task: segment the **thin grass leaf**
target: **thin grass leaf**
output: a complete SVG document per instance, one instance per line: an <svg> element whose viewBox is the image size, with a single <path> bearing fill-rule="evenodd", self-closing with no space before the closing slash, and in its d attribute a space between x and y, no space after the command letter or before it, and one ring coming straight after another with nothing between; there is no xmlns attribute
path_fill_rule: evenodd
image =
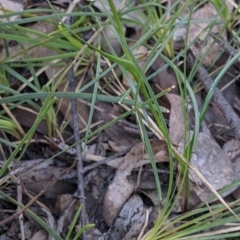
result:
<svg viewBox="0 0 240 240"><path fill-rule="evenodd" d="M47 113L49 109L53 104L55 101L55 99L49 99L49 96L46 100L45 104L39 113L33 125L32 126L23 138L19 145L18 146L13 152L4 165L0 170L0 177L3 175L10 164L15 158L18 153L22 148L24 145L25 143L25 149L27 145L26 143L29 141L29 139L31 139L37 127Z"/></svg>
<svg viewBox="0 0 240 240"><path fill-rule="evenodd" d="M78 240L79 238L83 233L84 232L91 228L95 226L95 224L89 224L80 229L73 239L74 240Z"/></svg>
<svg viewBox="0 0 240 240"><path fill-rule="evenodd" d="M74 217L70 225L69 230L65 239L66 240L68 240L69 239L71 234L72 234L74 226L75 226L80 215L81 211L83 207L83 205L81 204L78 209L74 216Z"/></svg>
<svg viewBox="0 0 240 240"><path fill-rule="evenodd" d="M0 143L2 143L6 145L7 146L11 146L9 147L16 148L17 146L17 145L5 139L1 138L0 139Z"/></svg>
<svg viewBox="0 0 240 240"><path fill-rule="evenodd" d="M59 13L58 16L52 14L41 16L27 18L23 18L18 20L16 20L9 22L0 22L0 27L10 27L14 25L19 25L24 24L41 21L48 20L56 20L60 18L69 16L73 17L92 16L106 17L106 15L105 13L93 12L95 13L89 12L85 12L77 11L79 12L63 13ZM26 10L24 11L15 13L14 16L19 15L23 15L29 12L35 12L31 10ZM5 15L0 15L0 18L6 18L10 16L13 16L13 14L3 14ZM38 13L40 11L39 9Z"/></svg>
<svg viewBox="0 0 240 240"><path fill-rule="evenodd" d="M11 103L21 101L26 101L32 99L37 99L46 98L49 94L49 92L37 92L39 93L35 93L27 94L29 93L23 94L18 94L14 96L11 96L0 99L0 104L7 103ZM55 92L54 91L53 96L59 98L74 98L86 100L90 100L93 98L93 94L89 93L82 93L62 92ZM97 94L96 99L98 101L100 101L112 103L117 103L121 100L121 96L114 97L105 95ZM132 106L142 104L141 106L143 106L148 109L148 106L144 106L148 103L152 101L152 99L147 100L146 102L142 102L138 101L137 103L133 100L125 99L121 102L124 104ZM156 95L155 96L156 100L164 95L172 89L170 88ZM160 108L162 112L168 112L167 108L161 107ZM4 87L1 88L5 89Z"/></svg>
<svg viewBox="0 0 240 240"><path fill-rule="evenodd" d="M220 14L226 24L227 22L229 23L227 28L229 31L231 28L231 24L229 22L230 19L232 19L226 3L226 1L222 0L211 0L211 1L215 7L218 13Z"/></svg>
<svg viewBox="0 0 240 240"><path fill-rule="evenodd" d="M7 133L8 133L14 137L15 137L19 140L21 139L21 135L18 130L14 122L10 119L6 117L0 116L0 129Z"/></svg>

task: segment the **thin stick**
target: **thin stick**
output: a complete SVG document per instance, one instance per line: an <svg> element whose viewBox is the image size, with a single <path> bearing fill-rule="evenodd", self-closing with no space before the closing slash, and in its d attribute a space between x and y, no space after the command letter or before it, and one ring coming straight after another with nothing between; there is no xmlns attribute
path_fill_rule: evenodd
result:
<svg viewBox="0 0 240 240"><path fill-rule="evenodd" d="M24 240L25 240L24 224L24 220L23 213L22 213L18 216L20 227L21 235L21 239ZM22 188L21 183L19 178L18 177L17 184L17 190L18 202L22 204ZM22 210L21 209L18 205L18 211Z"/></svg>
<svg viewBox="0 0 240 240"><path fill-rule="evenodd" d="M240 120L238 116L235 112L232 107L227 101L222 93L219 89L220 88L216 87L213 94L213 99L214 103L218 106L223 115L229 123L235 134L238 139L240 139ZM206 91L209 91L213 83L213 81L209 74L203 65L200 65L197 72L197 78L200 80L204 87ZM195 63L196 59L191 51L192 50L188 50L187 55L188 66L193 67L194 63Z"/></svg>
<svg viewBox="0 0 240 240"><path fill-rule="evenodd" d="M127 148L122 151L116 153L104 159L94 163L85 167L84 169L84 173L85 173L98 167L104 164L106 164L110 161L114 160L114 159L122 156L126 154L132 147L129 147Z"/></svg>
<svg viewBox="0 0 240 240"><path fill-rule="evenodd" d="M79 127L78 120L77 107L77 103L76 99L72 98L70 100L71 104L72 124L73 122L74 138L75 142L78 142L75 147L76 151L77 162L77 166L78 190L78 197L80 202L83 206L80 217L81 227L83 227L87 224L86 217L85 195L84 190L84 178L83 173L84 175L83 164L82 153L81 149L80 140ZM74 71L72 66L68 71L67 75L69 86L69 91L71 92L75 92L74 77ZM67 17L66 23L69 27L70 26L71 18ZM82 235L82 239L85 240L86 236L85 231Z"/></svg>

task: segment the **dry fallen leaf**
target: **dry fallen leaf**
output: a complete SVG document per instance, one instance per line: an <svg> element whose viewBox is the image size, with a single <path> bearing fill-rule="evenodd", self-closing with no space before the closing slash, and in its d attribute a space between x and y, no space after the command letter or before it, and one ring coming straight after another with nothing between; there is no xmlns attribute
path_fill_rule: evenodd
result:
<svg viewBox="0 0 240 240"><path fill-rule="evenodd" d="M192 155L190 164L194 167L202 174L215 190L219 190L228 185L232 183L235 179L234 173L233 166L230 159L227 155L212 138L201 132L200 132L194 149ZM189 172L189 178L195 183L194 190L201 200L203 201L212 195L212 192L207 188L199 177L190 169ZM179 151L183 153L183 140L179 145ZM222 195L225 196L231 192L226 193ZM191 135L193 133L191 130Z"/></svg>
<svg viewBox="0 0 240 240"><path fill-rule="evenodd" d="M181 140L182 140L184 131L184 121L183 110L182 101L181 97L175 94L167 94L167 97L170 102L171 106L169 124L169 131L170 139L172 143L178 145Z"/></svg>
<svg viewBox="0 0 240 240"><path fill-rule="evenodd" d="M112 226L119 212L126 201L130 196L133 192L135 188L135 183L128 181L128 177L131 173L133 169L142 165L140 162L145 154L144 144L141 143L136 146L124 157L123 161L118 168L115 174L114 178L112 182L109 186L104 198L103 205L103 216L104 220L108 226ZM159 140L152 140L151 143L154 155L155 155L161 151L166 151L166 145L163 141ZM162 155L162 161L166 161L166 156ZM160 161L159 154L157 160ZM143 162L146 164L146 161Z"/></svg>
<svg viewBox="0 0 240 240"><path fill-rule="evenodd" d="M124 160L116 172L114 178L112 182L109 186L104 198L103 205L103 218L106 223L108 226L112 226L118 214L125 202L133 192L135 186L127 181L127 176L130 175L135 165L141 159L144 152L144 148L143 144L139 144L133 148L125 157Z"/></svg>

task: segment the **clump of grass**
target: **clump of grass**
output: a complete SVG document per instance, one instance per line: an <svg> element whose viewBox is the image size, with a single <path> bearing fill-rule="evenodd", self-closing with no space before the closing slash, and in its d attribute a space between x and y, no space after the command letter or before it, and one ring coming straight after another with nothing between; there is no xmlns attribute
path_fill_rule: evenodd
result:
<svg viewBox="0 0 240 240"><path fill-rule="evenodd" d="M9 17L15 14L20 14L28 17L20 19L15 22L0 23L1 30L0 37L6 41L12 39L22 45L22 49L12 55L6 55L5 59L1 60L0 87L0 94L7 94L0 100L0 104L13 103L16 107L26 102L37 111L38 115L34 124L24 136L13 121L2 116L0 120L0 128L4 131L21 140L0 171L0 176L3 177L14 158L20 153L20 160L38 126L42 119L46 119L49 137L53 137L57 129L56 116L54 105L56 98L67 98L74 97L92 101L86 135L80 140L86 143L89 139L121 119L129 115L134 114L153 169L158 191L158 198L162 200L161 184L158 176L157 169L146 128L147 127L166 141L168 148L170 173L169 177L168 190L164 205L154 226L142 239L210 239L216 239L240 236L235 232L239 227L228 228L225 235L221 235L219 231L210 229L224 224L235 223L238 219L228 210L232 208L234 212L239 210L236 202L227 205L221 197L215 193L225 204L221 204L211 207L211 211L203 204L198 206L193 210L173 219L168 219L184 186L186 194L186 202L188 194L188 173L189 163L196 140L200 125L203 120L210 98L206 98L203 109L199 117L199 112L194 94L186 73L186 63L183 71L178 68L177 62L180 57L185 57L187 49L185 48L176 58L173 47L173 31L176 27L175 20L180 17L183 10L193 2L189 0L177 11L173 11L179 3L179 0L170 8L165 8L156 1L150 2L142 0L138 7L132 6L129 11L133 11L140 7L145 13L140 21L133 24L141 24L143 28L140 38L129 48L122 25L128 21L124 17L124 9L119 12L116 8L112 0L108 0L111 12L103 13L97 13L93 11L64 13L53 10L44 10L54 14L39 16L35 13L39 10L27 10L20 13L7 13L4 17ZM182 156L172 144L170 140L166 123L162 113L163 109L157 102L158 98L168 91L163 92L159 95L155 95L146 76L147 72L154 61L160 56L174 72L178 80L183 103L189 96L194 108L195 116L194 137ZM109 53L102 51L101 47L93 46L91 42L84 41L81 37L83 32L94 27L99 30L107 24L114 26L118 34L118 38L124 53L120 58L113 51ZM66 80L66 74L73 64L87 67L93 63L88 60L92 59L98 68L92 80L76 93L62 92L57 92L58 86ZM117 118L93 131L90 130L94 108L97 100L108 102L121 103L128 110ZM130 85L128 91L120 90L120 96L109 96L98 93L99 81L117 65L120 67L122 73ZM57 25L55 30L48 34L41 33L19 25L34 22L47 20L53 22ZM52 65L59 65L61 69L45 86L41 86L38 80L38 75ZM137 60L132 51L143 44L150 50L144 69L140 68ZM28 86L33 93L22 94L21 91L12 90L5 74L10 74L20 81L23 87ZM16 72L13 65L14 60L21 55L25 57L19 64L23 67L29 67L32 75L30 81ZM30 58L29 51L40 46L56 51L56 55ZM225 6L220 9L221 1L212 1L226 22L229 31L232 26L232 17L227 11ZM174 183L173 158L176 158L181 167L182 180L178 179L180 187L178 190ZM30 211L25 210L56 239L62 239L50 227ZM70 27L59 21L63 17L70 17L78 19ZM93 27L88 20L97 17L104 17L108 19L108 23L95 22ZM109 59L110 67L104 71L100 70L101 58ZM93 93L85 95L84 90L92 86L94 87ZM82 232L93 225L89 225L80 230L74 239L77 239ZM7 198L15 204L19 205L16 201L8 197L3 191L0 194ZM184 131L187 136L189 129L189 123L186 122ZM154 39L153 47L146 44L149 39ZM63 64L63 60L74 59L68 64ZM39 99L39 105L35 103L33 99ZM2 178L0 182L4 183L8 179ZM143 22L147 23L148 27L144 29ZM5 139L0 139L0 143L6 143ZM129 77L129 73L133 76L135 82ZM73 221L75 226L77 214ZM193 73L198 66L194 66ZM82 74L77 70L75 74ZM41 67L37 72L36 67ZM186 109L183 114L187 115Z"/></svg>

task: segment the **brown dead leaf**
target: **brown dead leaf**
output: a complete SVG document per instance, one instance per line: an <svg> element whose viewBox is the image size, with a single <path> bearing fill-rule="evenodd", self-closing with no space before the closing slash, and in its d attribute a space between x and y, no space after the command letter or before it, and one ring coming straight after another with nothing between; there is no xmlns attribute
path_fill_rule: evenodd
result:
<svg viewBox="0 0 240 240"><path fill-rule="evenodd" d="M167 97L171 104L170 118L169 121L169 130L170 138L171 142L177 145L179 144L183 137L184 127L184 121L183 110L182 101L181 97L175 94L167 94Z"/></svg>
<svg viewBox="0 0 240 240"><path fill-rule="evenodd" d="M140 143L133 148L124 158L122 162L116 172L114 178L112 182L109 186L104 198L103 207L103 217L107 225L110 226L113 224L118 214L125 202L133 192L135 188L135 184L128 181L128 177L131 173L133 169L139 166L139 162L145 154L144 144ZM153 150L154 152L155 150L157 155L157 147L161 152L161 148L165 148L160 144L164 144L166 148L165 142L158 140L152 140L150 145L154 145ZM162 159L166 160L166 156Z"/></svg>
<svg viewBox="0 0 240 240"><path fill-rule="evenodd" d="M141 143L136 146L125 156L124 160L116 172L114 178L112 182L109 186L104 198L103 207L103 216L104 220L108 226L112 226L118 214L126 200L127 200L134 190L134 185L129 183L126 176L130 175L135 165L141 159L144 152L144 147L142 143Z"/></svg>
<svg viewBox="0 0 240 240"><path fill-rule="evenodd" d="M111 148L114 152L119 152L123 150L124 150L125 146L122 146L117 143L117 142L110 140L109 139L108 143Z"/></svg>

